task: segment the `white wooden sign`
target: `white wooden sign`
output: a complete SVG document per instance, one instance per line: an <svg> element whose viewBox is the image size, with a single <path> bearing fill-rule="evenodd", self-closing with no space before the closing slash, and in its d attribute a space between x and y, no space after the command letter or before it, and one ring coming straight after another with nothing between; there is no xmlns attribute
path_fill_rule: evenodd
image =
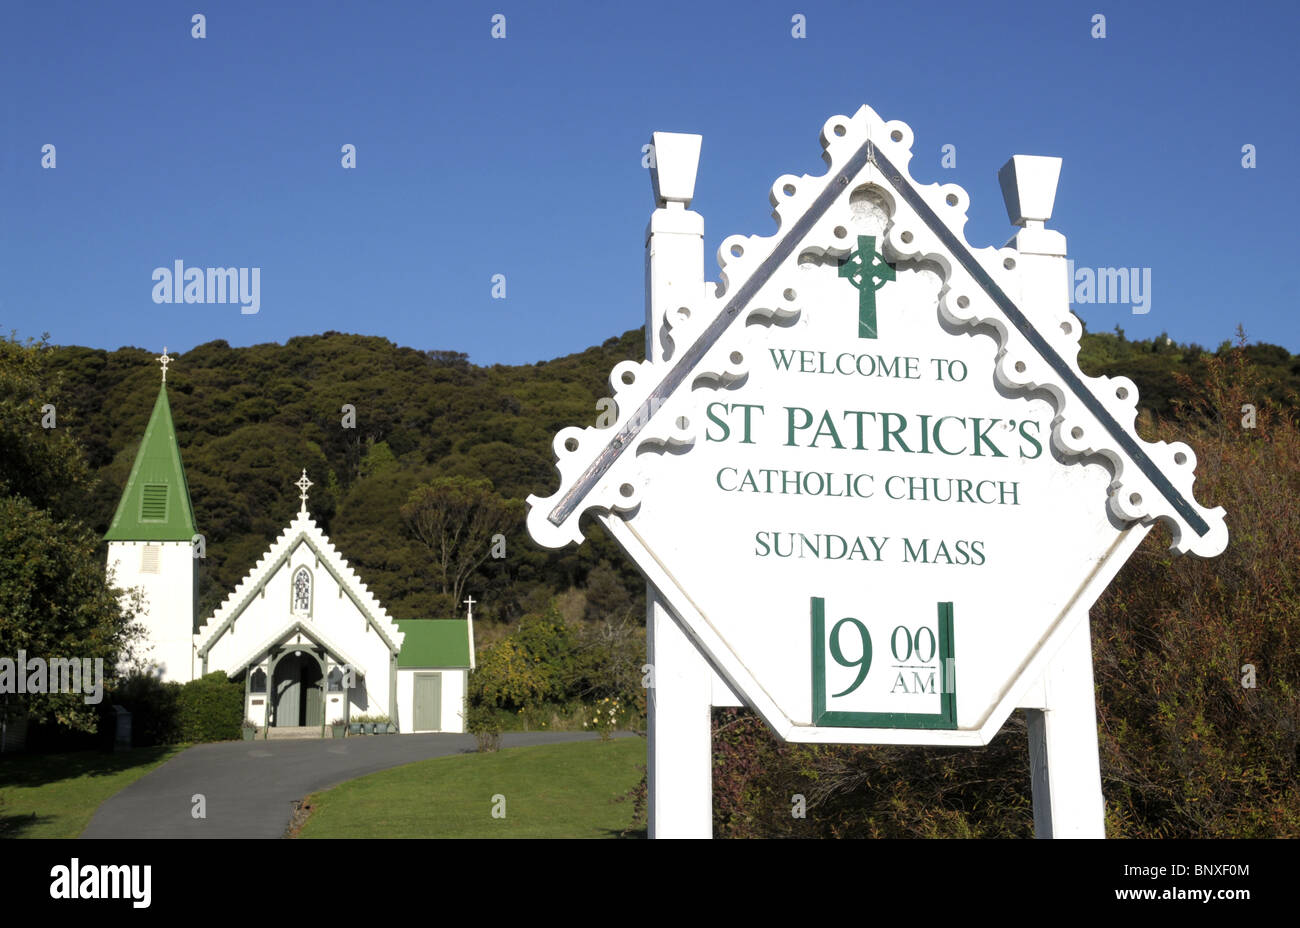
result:
<svg viewBox="0 0 1300 928"><path fill-rule="evenodd" d="M580 541L579 517L593 510L641 568L652 586L651 633L656 679L652 711L680 703L672 734L691 778L700 778L700 708L730 689L788 741L985 745L1015 707L1028 707L1041 776L1035 781L1040 833L1099 834L1101 810L1086 611L1158 518L1171 525L1177 551L1213 556L1227 544L1222 510L1200 507L1193 497L1195 454L1184 444L1146 443L1134 432L1137 390L1127 378L1086 377L1076 363L1082 325L1069 311L1064 236L1047 229L1061 160L1016 156L1001 173L1009 214L1021 230L1006 248L972 248L962 234L970 198L956 184L917 185L908 174L912 131L863 107L853 117L832 117L822 130L826 174L779 177L771 189L777 233L726 238L719 252L721 283L703 282L702 219L690 210L700 137L656 132L656 208L648 235L647 361L618 364L610 377L619 417L611 428L565 428L554 441L562 483L552 496L530 498L529 530L537 542L554 547ZM684 781L679 789L652 791L652 800L694 807L678 834L702 834L699 788ZM1060 803L1066 757L1083 766L1084 809L1067 822ZM664 665L665 635L684 634L704 660L690 668L679 644L673 666ZM652 776L674 776L652 748ZM1048 779L1054 749L1059 778Z"/></svg>

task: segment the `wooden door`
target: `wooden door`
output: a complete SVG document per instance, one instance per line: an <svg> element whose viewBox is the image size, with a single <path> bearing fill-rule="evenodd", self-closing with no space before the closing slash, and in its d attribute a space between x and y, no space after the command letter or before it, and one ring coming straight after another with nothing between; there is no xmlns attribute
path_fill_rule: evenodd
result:
<svg viewBox="0 0 1300 928"><path fill-rule="evenodd" d="M414 692L413 723L415 731L441 731L441 673L419 673L414 675Z"/></svg>

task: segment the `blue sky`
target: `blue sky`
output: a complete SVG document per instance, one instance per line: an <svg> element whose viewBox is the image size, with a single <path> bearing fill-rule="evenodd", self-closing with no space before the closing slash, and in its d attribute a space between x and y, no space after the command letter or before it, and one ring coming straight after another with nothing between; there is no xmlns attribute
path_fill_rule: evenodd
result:
<svg viewBox="0 0 1300 928"><path fill-rule="evenodd" d="M381 335L405 346L465 350L476 363L527 363L583 349L643 322L643 232L653 203L640 149L654 130L698 132L705 137L694 206L705 218L708 263L726 234L771 234L767 189L781 173L822 173L818 133L826 118L867 105L914 128L913 176L921 183L958 182L972 195L968 241L999 246L1011 235L995 174L1011 153L1059 155L1065 159L1052 227L1066 234L1076 265L1151 268L1151 312L1135 316L1128 305L1076 305L1089 328L1219 345L1241 321L1251 337L1300 351L1300 326L1289 298L1297 256L1297 6L1131 3L712 3L364 2L307 4L18 2L0 7L0 330L104 348L132 345L175 353L217 338L241 346L331 330ZM236 305L154 304L151 271L179 259L189 266L261 267L261 311L245 316ZM207 38L190 38L192 13L207 15ZM342 144L357 146L357 169L340 167ZM507 299L491 299L492 275L506 274ZM492 14L505 14L507 38L490 37ZM41 169L41 147L56 145L57 168ZM807 39L791 38L793 14L806 16ZM1257 168L1241 167L1243 144L1256 145ZM940 167L942 145L956 146L956 168ZM1106 39L1090 37L1096 12L1106 15Z"/></svg>

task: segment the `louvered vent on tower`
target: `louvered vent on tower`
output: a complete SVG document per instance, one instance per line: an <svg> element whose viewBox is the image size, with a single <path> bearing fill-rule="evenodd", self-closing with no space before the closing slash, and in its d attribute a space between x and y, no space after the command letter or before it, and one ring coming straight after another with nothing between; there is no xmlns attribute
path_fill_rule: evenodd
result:
<svg viewBox="0 0 1300 928"><path fill-rule="evenodd" d="M167 516L167 492L168 488L166 484L147 484L143 487L141 507L141 519L145 521L165 521Z"/></svg>

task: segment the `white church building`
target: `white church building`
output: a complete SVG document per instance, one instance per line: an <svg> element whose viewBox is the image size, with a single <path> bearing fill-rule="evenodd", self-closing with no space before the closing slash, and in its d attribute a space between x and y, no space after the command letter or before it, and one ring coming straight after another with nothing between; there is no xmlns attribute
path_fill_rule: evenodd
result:
<svg viewBox="0 0 1300 928"><path fill-rule="evenodd" d="M170 359L164 350L162 384L120 502L105 537L115 587L142 590L145 602L138 618L146 630L148 657L164 680L186 682L219 669L245 685L245 717L264 727L309 729L366 716L386 716L400 732L463 732L468 676L474 665L472 613L462 620L393 620L311 517L307 508L309 479L300 477L300 510L211 617L199 625L197 611L199 570L204 541L198 535L166 390L166 366Z"/></svg>

